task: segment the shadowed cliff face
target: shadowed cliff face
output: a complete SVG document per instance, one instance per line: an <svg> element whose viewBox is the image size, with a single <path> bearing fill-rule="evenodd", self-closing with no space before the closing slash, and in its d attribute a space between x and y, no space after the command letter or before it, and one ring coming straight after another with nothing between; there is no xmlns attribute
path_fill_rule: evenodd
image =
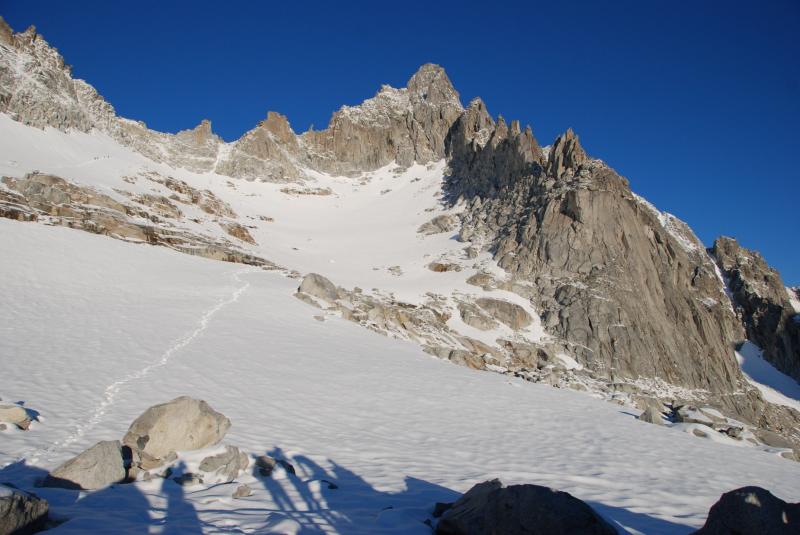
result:
<svg viewBox="0 0 800 535"><path fill-rule="evenodd" d="M789 299L789 293L778 272L770 267L758 252L743 248L733 238L721 237L715 241L712 252L721 270L727 279L734 303L742 319L748 338L763 349L765 358L780 370L800 381L800 323L797 319L797 314Z"/></svg>

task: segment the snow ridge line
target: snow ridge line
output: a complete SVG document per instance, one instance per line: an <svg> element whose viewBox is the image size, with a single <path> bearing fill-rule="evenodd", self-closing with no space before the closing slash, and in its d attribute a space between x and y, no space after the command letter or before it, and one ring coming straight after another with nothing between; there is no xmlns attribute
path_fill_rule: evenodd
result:
<svg viewBox="0 0 800 535"><path fill-rule="evenodd" d="M34 463L38 461L39 456L47 456L51 454L57 449L68 446L79 440L102 420L110 406L114 404L116 396L123 387L132 382L142 379L155 369L165 366L175 354L188 345L205 331L214 315L224 308L238 301L241 296L250 286L250 282L246 282L236 288L230 296L222 299L214 306L205 312L200 319L197 328L178 340L164 352L158 360L117 380L106 388L102 400L96 407L90 418L83 424L78 426L74 433L62 440L22 458L29 457L30 462ZM242 282L240 276L253 270L249 267L232 273L232 278L237 284Z"/></svg>

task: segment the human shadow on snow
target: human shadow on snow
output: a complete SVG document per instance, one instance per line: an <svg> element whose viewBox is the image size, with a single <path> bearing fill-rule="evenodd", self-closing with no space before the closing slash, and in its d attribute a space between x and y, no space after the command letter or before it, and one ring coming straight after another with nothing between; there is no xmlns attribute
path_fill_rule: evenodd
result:
<svg viewBox="0 0 800 535"><path fill-rule="evenodd" d="M284 478L258 476L264 488L268 491L276 505L276 510L270 513L272 524L287 520L295 522L301 535L314 535L327 532L346 533L365 532L389 528L398 532L425 531L429 529L424 523L431 518L432 506L438 501L450 502L457 499L460 494L445 487L412 477L405 477L406 490L395 492L378 490L360 476L331 460L327 461L330 467L326 469L310 458L300 455L288 458L279 447L265 453L274 459L288 461L294 467L296 474L284 469Z"/></svg>
<svg viewBox="0 0 800 535"><path fill-rule="evenodd" d="M271 458L288 461L294 468L295 474L284 468L277 468L271 477L256 475L257 479L271 497L274 507L263 507L256 496L241 501L240 508L264 511L267 530L287 521L294 524L300 535L316 535L324 533L370 533L383 530L401 533L429 533L433 507L436 502L454 502L461 494L446 487L412 477L405 477L405 489L397 492L380 490L352 471L331 460L327 460L328 469L302 454L288 458L279 447L267 452ZM62 533L143 533L155 531L169 535L185 534L194 535L203 533L207 529L218 530L219 526L201 520L184 487L169 479L142 484L116 484L94 492L86 492L70 489L39 487L40 482L47 476L47 471L20 461L0 469L0 483L9 483L18 488L35 493L49 502L51 508L52 526L57 526ZM597 502L587 502L599 513L615 525L621 534L625 533L623 525L651 535L689 533L692 527ZM163 508L151 505L148 494L156 495L165 502Z"/></svg>
<svg viewBox="0 0 800 535"><path fill-rule="evenodd" d="M61 533L147 533L160 526L163 534L183 534L194 535L203 533L203 525L194 507L186 497L183 488L172 480L162 479L160 490L153 493L160 494L166 502L164 509L153 506L139 485L118 483L96 491L82 491L73 489L42 487L42 483L49 473L44 469L26 464L24 460L0 468L0 483L10 484L22 490L31 492L48 501L50 508L50 527L58 526Z"/></svg>

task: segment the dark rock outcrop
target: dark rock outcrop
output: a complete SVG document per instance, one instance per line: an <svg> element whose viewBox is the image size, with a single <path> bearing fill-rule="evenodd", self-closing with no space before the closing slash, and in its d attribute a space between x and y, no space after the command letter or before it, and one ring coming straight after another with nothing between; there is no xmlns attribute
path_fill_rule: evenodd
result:
<svg viewBox="0 0 800 535"><path fill-rule="evenodd" d="M436 531L437 535L528 535L532 534L551 535L616 535L617 531L604 520L585 503L569 494L545 487L527 484L504 487L498 479L476 485L451 506L442 516Z"/></svg>
<svg viewBox="0 0 800 535"><path fill-rule="evenodd" d="M720 269L725 277L735 305L741 316L748 338L762 349L765 359L772 363L776 368L800 381L800 326L786 288L779 273L768 265L762 256L757 252L741 247L735 239L720 236L715 242L711 251Z"/></svg>
<svg viewBox="0 0 800 535"><path fill-rule="evenodd" d="M43 530L47 521L49 506L47 501L38 497L34 494L22 491L10 486L0 484L0 535L27 535ZM3 20L0 19L0 26Z"/></svg>
<svg viewBox="0 0 800 535"><path fill-rule="evenodd" d="M738 489L723 494L718 502L711 507L706 523L702 528L693 534L697 535L795 535L800 532L800 503L786 503L763 488L751 486Z"/></svg>

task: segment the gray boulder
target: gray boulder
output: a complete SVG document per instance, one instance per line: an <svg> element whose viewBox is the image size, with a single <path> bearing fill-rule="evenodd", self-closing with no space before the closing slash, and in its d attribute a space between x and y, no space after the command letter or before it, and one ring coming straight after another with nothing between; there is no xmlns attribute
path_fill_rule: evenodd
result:
<svg viewBox="0 0 800 535"><path fill-rule="evenodd" d="M693 535L795 535L800 532L800 503L788 503L778 498L763 488L752 486L741 488L725 493L711 508L705 525Z"/></svg>
<svg viewBox="0 0 800 535"><path fill-rule="evenodd" d="M19 405L8 403L0 403L0 422L9 423L15 425L21 429L27 429L31 422L30 418L25 408Z"/></svg>
<svg viewBox="0 0 800 535"><path fill-rule="evenodd" d="M440 215L427 222L420 226L417 232L425 235L429 235L447 232L449 232L455 229L458 222L457 218L451 215Z"/></svg>
<svg viewBox="0 0 800 535"><path fill-rule="evenodd" d="M89 490L96 490L125 480L126 474L120 441L101 441L76 457L66 462L51 472L44 481L44 486Z"/></svg>
<svg viewBox="0 0 800 535"><path fill-rule="evenodd" d="M648 406L638 417L638 419L645 422L658 425L664 425L663 413L653 406Z"/></svg>
<svg viewBox="0 0 800 535"><path fill-rule="evenodd" d="M486 314L482 312L479 308L470 304L464 303L459 305L459 309L461 320L468 325L483 331L491 330L497 327L499 324Z"/></svg>
<svg viewBox="0 0 800 535"><path fill-rule="evenodd" d="M525 309L518 305L504 300L491 298L481 298L475 301L480 307L499 321L505 324L515 330L518 330L526 327L532 323L532 318Z"/></svg>
<svg viewBox="0 0 800 535"><path fill-rule="evenodd" d="M220 413L215 411L204 401L183 396L166 403L153 406L148 409L132 423L122 442L133 449L153 458L162 459L173 452L206 448L219 443L224 437L231 425L230 420Z"/></svg>
<svg viewBox="0 0 800 535"><path fill-rule="evenodd" d="M299 293L306 294L323 300L327 302L332 303L336 301L338 297L338 292L336 286L328 279L316 273L310 273L303 278L298 290Z"/></svg>
<svg viewBox="0 0 800 535"><path fill-rule="evenodd" d="M527 484L504 487L498 479L476 485L457 501L443 515L435 531L439 535L515 535L519 534L564 535L572 534L577 535L616 535L617 531L592 510L588 505L567 493L540 486Z"/></svg>
<svg viewBox="0 0 800 535"><path fill-rule="evenodd" d="M228 445L224 452L204 458L199 465L199 470L208 473L215 473L227 482L231 482L238 477L240 473L248 467L250 461L247 455L236 447Z"/></svg>
<svg viewBox="0 0 800 535"><path fill-rule="evenodd" d="M0 535L25 535L41 531L45 526L48 516L49 505L47 501L38 497L34 494L22 491L11 486L0 484Z"/></svg>

